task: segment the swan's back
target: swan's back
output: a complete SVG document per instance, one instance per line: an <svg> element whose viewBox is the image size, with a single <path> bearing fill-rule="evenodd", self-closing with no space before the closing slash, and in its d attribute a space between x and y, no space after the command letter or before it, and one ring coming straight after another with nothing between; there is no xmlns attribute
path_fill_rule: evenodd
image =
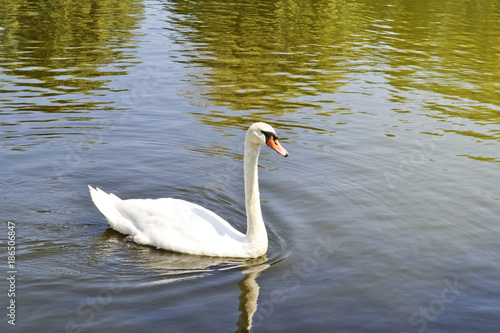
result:
<svg viewBox="0 0 500 333"><path fill-rule="evenodd" d="M235 229L227 222L215 213L196 204L184 200L171 198L151 199L137 199L123 200L112 194L108 194L99 189L90 188L93 201L106 218L112 228L122 233L131 235L136 243L143 244L174 251L194 254L216 256L245 256L244 249L245 235Z"/></svg>

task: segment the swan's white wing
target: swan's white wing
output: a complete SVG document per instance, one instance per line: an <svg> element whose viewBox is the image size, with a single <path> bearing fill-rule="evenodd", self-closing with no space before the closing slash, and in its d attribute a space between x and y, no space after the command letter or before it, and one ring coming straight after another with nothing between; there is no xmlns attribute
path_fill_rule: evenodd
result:
<svg viewBox="0 0 500 333"><path fill-rule="evenodd" d="M195 254L214 256L224 256L243 257L248 256L244 247L245 235L235 229L227 222L213 212L198 205L183 200L170 198L154 199L139 199L123 200L112 194L108 194L99 189L94 189L89 186L92 199L98 208L106 218L112 228L122 233L133 236L135 242L174 251Z"/></svg>
<svg viewBox="0 0 500 333"><path fill-rule="evenodd" d="M193 203L178 199L168 198L160 199L134 199L115 202L115 206L121 217L133 224L137 232L131 234L135 241L139 243L152 245L158 247L175 251L199 254L206 254L206 249L215 249L234 248L236 243L242 243L245 236L216 214L211 211ZM211 255L225 255L222 253L214 253Z"/></svg>

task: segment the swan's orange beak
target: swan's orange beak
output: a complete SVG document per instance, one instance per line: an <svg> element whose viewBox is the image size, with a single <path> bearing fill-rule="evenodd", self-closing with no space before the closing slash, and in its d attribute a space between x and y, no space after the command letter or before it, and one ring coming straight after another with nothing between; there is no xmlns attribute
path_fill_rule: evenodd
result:
<svg viewBox="0 0 500 333"><path fill-rule="evenodd" d="M268 139L267 144L267 145L280 154L286 157L288 156L288 152L283 148L279 142L275 137L272 136Z"/></svg>

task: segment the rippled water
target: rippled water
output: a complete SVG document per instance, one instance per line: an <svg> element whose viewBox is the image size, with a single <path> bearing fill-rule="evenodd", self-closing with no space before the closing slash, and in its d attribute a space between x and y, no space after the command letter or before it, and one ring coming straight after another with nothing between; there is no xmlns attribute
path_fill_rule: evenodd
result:
<svg viewBox="0 0 500 333"><path fill-rule="evenodd" d="M48 1L1 1L0 26L0 185L2 244L7 244L9 221L16 226L16 296L9 296L7 250L4 246L0 292L3 311L1 326L10 331L65 332L222 332L294 332L315 331L362 332L492 332L500 327L500 260L500 191L497 182L500 163L500 72L498 64L500 39L500 5L493 1L251 1ZM110 230L89 198L87 183L125 198L180 197L206 206L245 232L242 166L244 131L253 121L266 121L274 126L290 156L287 160L263 149L259 168L262 208L270 239L268 255L254 260L234 260L183 255L123 242L123 235ZM16 300L16 326L8 325L9 300Z"/></svg>

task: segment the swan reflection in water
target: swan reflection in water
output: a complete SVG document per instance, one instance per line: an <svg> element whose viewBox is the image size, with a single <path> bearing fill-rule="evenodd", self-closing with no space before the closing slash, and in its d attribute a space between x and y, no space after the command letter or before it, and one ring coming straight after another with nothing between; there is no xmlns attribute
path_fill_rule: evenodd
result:
<svg viewBox="0 0 500 333"><path fill-rule="evenodd" d="M137 265L141 265L145 271L151 271L150 276L146 272L143 285L161 285L186 280L196 279L208 276L221 271L239 269L244 277L238 282L238 286L241 291L238 309L240 313L237 322L237 333L249 332L252 327L253 317L258 308L259 286L256 280L260 273L270 266L267 255L257 258L250 259L240 258L229 258L198 256L167 251L123 241L123 235L111 229L107 229L97 240L106 247L103 252L101 248L101 255L116 256L118 250L126 250L127 255L122 259L125 266L134 266L133 270L137 270Z"/></svg>
<svg viewBox="0 0 500 333"><path fill-rule="evenodd" d="M246 275L238 284L241 291L239 307L240 315L238 319L237 326L238 330L235 332L249 332L252 327L253 316L257 310L259 293L259 286L257 283L256 279L259 274L270 266L269 264L261 264L259 265L253 266L243 272ZM265 259L267 261L267 255Z"/></svg>

